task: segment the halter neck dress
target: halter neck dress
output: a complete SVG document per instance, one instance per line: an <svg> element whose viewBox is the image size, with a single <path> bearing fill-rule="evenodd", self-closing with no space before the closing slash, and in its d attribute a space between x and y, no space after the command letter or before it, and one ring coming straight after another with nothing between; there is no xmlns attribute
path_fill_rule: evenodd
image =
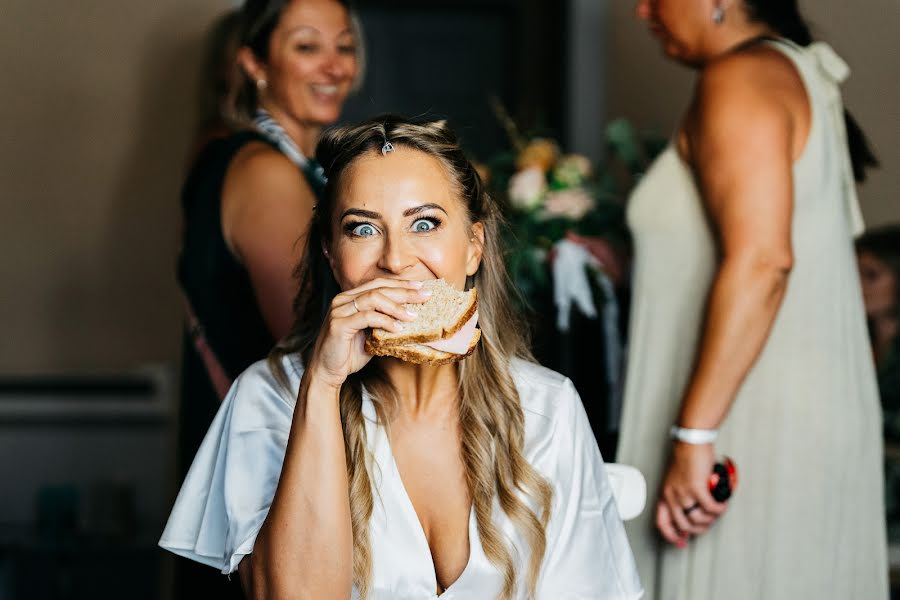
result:
<svg viewBox="0 0 900 600"><path fill-rule="evenodd" d="M671 143L643 178L629 201L628 216L636 247L633 300L622 427L617 460L638 467L648 479L648 509L626 527L648 600L742 600L887 598L887 568L883 506L881 416L853 246L853 236L863 229L849 157L839 85L849 74L848 66L824 43L802 47L781 40L765 42L791 60L805 84L813 115L806 147L793 166L792 267L786 294L763 350L747 376L721 428L715 451L734 458L741 481L725 515L706 533L679 550L662 541L655 529L655 495L668 462L671 445L667 433L677 416L699 344L707 297L719 263L716 239L692 173Z"/></svg>

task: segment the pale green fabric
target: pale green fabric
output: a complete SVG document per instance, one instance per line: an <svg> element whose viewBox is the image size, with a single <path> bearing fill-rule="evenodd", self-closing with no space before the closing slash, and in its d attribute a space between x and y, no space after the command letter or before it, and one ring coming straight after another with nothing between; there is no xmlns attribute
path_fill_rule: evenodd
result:
<svg viewBox="0 0 900 600"><path fill-rule="evenodd" d="M715 238L690 171L670 145L636 188L627 211L636 246L633 303L622 429L617 461L637 466L648 479L648 508L626 527L648 600L710 600L885 599L888 593L882 483L881 417L875 375L868 343L852 239L862 226L849 161L838 85L849 72L842 60L824 43L802 48L783 42L771 43L794 62L807 88L812 108L812 125L806 147L795 164L792 239L795 260L786 295L764 349L746 379L722 428L716 452L734 458L741 481L727 513L709 532L680 550L662 543L654 528L656 494L671 449L666 434L674 421L694 360L708 293L718 262Z"/></svg>

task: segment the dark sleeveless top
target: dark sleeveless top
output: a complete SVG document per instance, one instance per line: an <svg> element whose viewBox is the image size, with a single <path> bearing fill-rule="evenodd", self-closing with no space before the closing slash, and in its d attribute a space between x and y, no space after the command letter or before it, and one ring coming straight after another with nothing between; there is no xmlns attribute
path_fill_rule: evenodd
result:
<svg viewBox="0 0 900 600"><path fill-rule="evenodd" d="M226 172L233 158L246 144L256 141L278 148L258 132L244 131L210 142L197 157L182 190L182 202L184 229L182 250L178 260L178 279L203 327L207 341L229 377L233 379L251 364L265 357L275 342L266 325L257 302L248 271L237 261L228 248L221 228L221 197ZM183 478L219 406L219 400L191 338L185 333L183 343L179 445L180 474ZM304 175L314 191L319 194L318 183L304 170Z"/></svg>

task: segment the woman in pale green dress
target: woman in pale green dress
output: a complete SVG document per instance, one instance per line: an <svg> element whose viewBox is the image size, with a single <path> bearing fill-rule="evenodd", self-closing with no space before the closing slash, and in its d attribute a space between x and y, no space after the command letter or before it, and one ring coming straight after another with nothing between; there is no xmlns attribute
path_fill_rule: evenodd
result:
<svg viewBox="0 0 900 600"><path fill-rule="evenodd" d="M636 188L628 209L635 240L635 268L629 363L618 459L643 470L652 496L645 514L627 527L648 599L672 600L885 599L888 593L882 490L881 414L851 240L863 228L853 182L874 160L858 127L847 125L838 86L850 71L828 45L812 42L793 0L642 0L637 7L669 57L699 70L694 97L676 136ZM728 503L715 502L706 485L714 463L723 454L733 458L739 470L740 486Z"/></svg>

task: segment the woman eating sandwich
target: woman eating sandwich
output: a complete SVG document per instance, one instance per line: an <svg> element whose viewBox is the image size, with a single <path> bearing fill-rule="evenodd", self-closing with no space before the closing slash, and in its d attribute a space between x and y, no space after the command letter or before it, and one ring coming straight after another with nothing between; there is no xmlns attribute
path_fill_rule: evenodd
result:
<svg viewBox="0 0 900 600"><path fill-rule="evenodd" d="M236 380L204 441L177 500L160 544L169 550L230 573L237 570L248 598L338 598L395 599L454 598L621 599L641 597L640 585L602 461L579 398L570 381L531 362L522 324L511 303L499 236L499 211L444 122L416 123L390 116L326 132L316 151L328 179L324 198L315 211L304 260L294 330L267 361L255 364Z"/></svg>

